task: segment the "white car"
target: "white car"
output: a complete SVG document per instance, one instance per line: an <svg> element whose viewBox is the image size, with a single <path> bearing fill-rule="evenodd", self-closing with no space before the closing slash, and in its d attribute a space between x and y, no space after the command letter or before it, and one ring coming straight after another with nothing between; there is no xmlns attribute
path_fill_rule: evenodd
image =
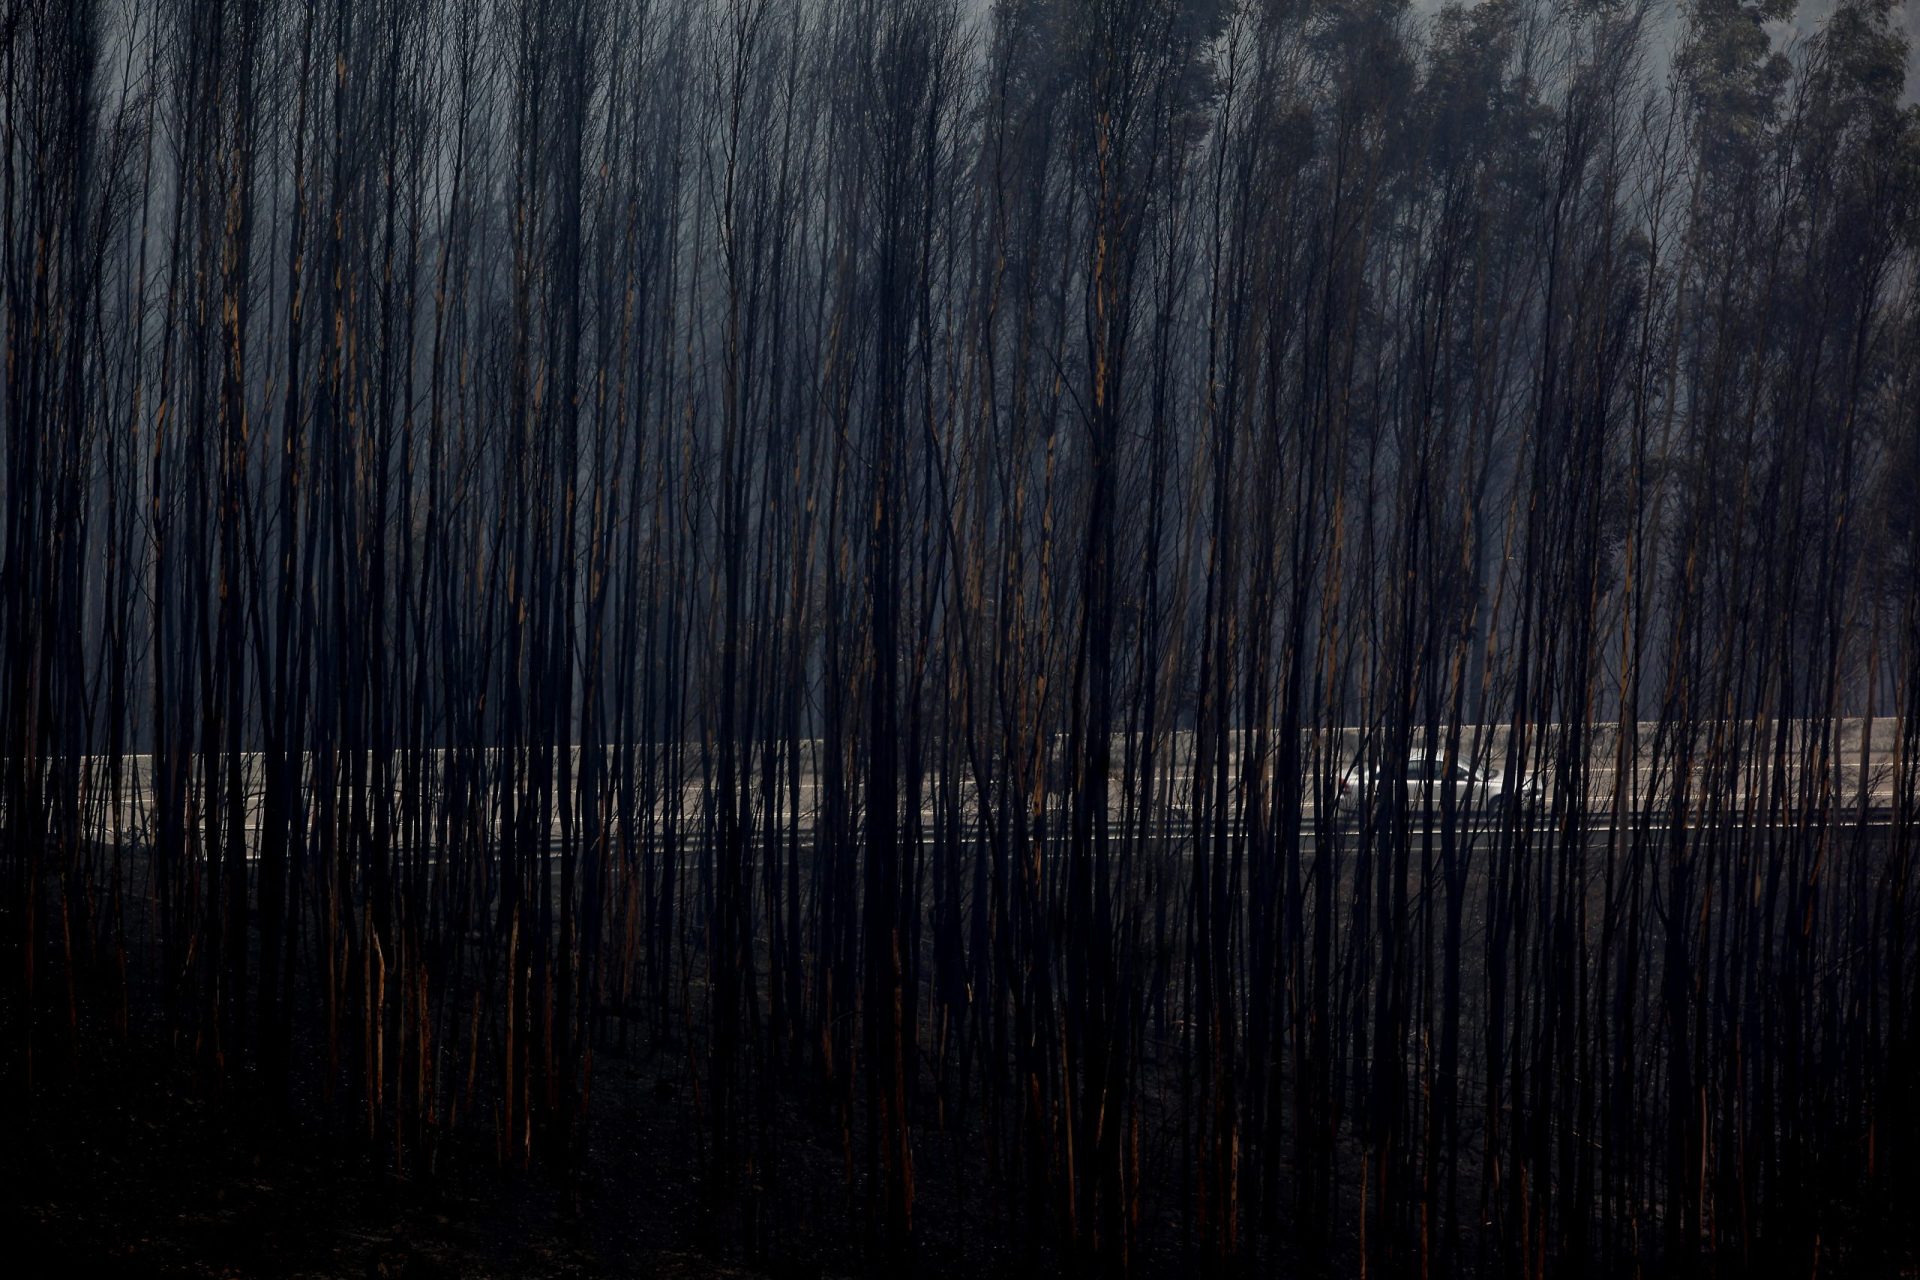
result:
<svg viewBox="0 0 1920 1280"><path fill-rule="evenodd" d="M1357 813L1374 803L1377 787L1394 785L1404 777L1408 807L1413 811L1441 811L1450 791L1455 810L1463 812L1495 810L1512 793L1517 793L1524 805L1539 800L1544 791L1538 774L1523 776L1516 788L1509 788L1501 771L1479 769L1461 759L1448 766L1442 755L1415 749L1397 774L1387 768L1373 768L1358 762L1340 779L1337 806L1342 812Z"/></svg>

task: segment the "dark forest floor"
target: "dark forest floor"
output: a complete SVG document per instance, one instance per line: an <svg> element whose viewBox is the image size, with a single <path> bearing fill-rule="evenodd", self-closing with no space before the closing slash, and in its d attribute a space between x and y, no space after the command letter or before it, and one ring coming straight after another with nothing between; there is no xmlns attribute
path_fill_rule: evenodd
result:
<svg viewBox="0 0 1920 1280"><path fill-rule="evenodd" d="M745 1276L759 1274L704 1257L689 1236L691 1188L670 1168L653 1178L609 1180L610 1160L590 1160L586 1174L571 1179L545 1171L501 1172L467 1159L426 1180L376 1171L361 1145L298 1122L262 1125L250 1099L212 1097L156 1043L61 1067L15 1116L0 1152L0 1227L12 1244L6 1271L15 1276L72 1275L383 1277Z"/></svg>
<svg viewBox="0 0 1920 1280"><path fill-rule="evenodd" d="M244 1077L216 1091L194 1067L191 1050L150 1029L121 1039L95 1031L91 1053L44 1053L30 1094L13 1108L0 1149L0 1230L10 1242L0 1272L10 1276L453 1277L822 1277L893 1274L863 1249L861 1216L848 1195L842 1144L787 1097L775 1109L775 1167L760 1170L767 1189L752 1240L739 1202L716 1216L704 1212L703 1161L682 1052L597 1054L587 1155L578 1171L500 1169L491 1157L491 1124L483 1119L470 1139L445 1145L431 1174L397 1176L351 1125L351 1105L334 1105L332 1127L301 1110L293 1119L270 1120ZM926 1175L920 1218L922 1242L909 1265L916 1275L1012 1274L1024 1270L1023 1255L998 1233L979 1230L988 1215L976 1186L955 1201L953 1179L967 1180L941 1139L928 1133L918 1144L916 1163ZM9 1061L1 1074L16 1080L19 1063Z"/></svg>
<svg viewBox="0 0 1920 1280"><path fill-rule="evenodd" d="M711 1196L701 1181L711 1165L685 1038L698 1028L612 1024L595 1055L584 1159L575 1167L501 1168L492 1115L462 1116L457 1132L439 1141L432 1169L394 1173L390 1136L370 1144L352 1099L323 1103L318 1064L327 1056L313 1017L296 1020L291 1114L276 1117L247 1067L216 1084L191 1043L166 1033L144 915L134 912L126 1031L108 1026L101 1002L80 999L76 1048L66 1041L62 983L42 982L37 1061L29 1088L15 1039L0 1043L0 1085L8 1098L0 1146L0 1276L527 1277L607 1276L820 1278L852 1276L1012 1274L1048 1265L1009 1240L1003 1203L985 1191L977 1148L927 1127L915 1132L916 1243L909 1259L879 1258L854 1187L865 1143L842 1130L819 1088L777 1068L746 1106L755 1112L757 1195ZM18 1026L19 1014L0 992L0 1025ZM318 1016L319 994L302 986L302 1006Z"/></svg>
<svg viewBox="0 0 1920 1280"><path fill-rule="evenodd" d="M190 1044L167 1037L152 976L135 966L126 1034L91 1019L83 999L77 1050L64 1043L62 984L42 983L40 1053L31 1089L22 1089L16 1040L0 1041L0 1078L8 1101L0 1134L0 1276L519 1277L625 1276L802 1278L1056 1274L1043 1207L1009 1203L982 1146L978 1098L947 1127L938 1091L924 1078L914 1136L915 1244L909 1258L886 1257L857 1192L865 1146L859 1102L845 1131L817 1073L785 1058L751 1073L766 1086L744 1099L751 1187L715 1197L701 1180L711 1161L691 1067L704 1036L693 1022L608 1021L597 1038L583 1160L574 1168L501 1169L490 1114L462 1116L456 1133L439 1141L432 1169L393 1172L391 1139L370 1143L351 1098L322 1102L317 993L304 990L292 1117L273 1119L247 1070L215 1085ZM1142 1162L1147 1210L1132 1267L1140 1275L1192 1276L1198 1268L1177 1216L1182 1193L1176 1075L1165 1060L1148 1065ZM1822 1242L1818 1275L1917 1278L1913 1207L1841 1200L1824 1217L1833 1228ZM1310 1273L1283 1237L1267 1237L1223 1277ZM1336 1259L1355 1257L1357 1212L1349 1195L1336 1201L1328 1230ZM1827 1184L1845 1188L1859 1152L1838 1151ZM1357 1169L1361 1152L1342 1147L1340 1167ZM18 1011L0 1005L0 1026L19 1025ZM682 1004L703 1007L704 990L683 991ZM1762 1261L1748 1275L1776 1273Z"/></svg>

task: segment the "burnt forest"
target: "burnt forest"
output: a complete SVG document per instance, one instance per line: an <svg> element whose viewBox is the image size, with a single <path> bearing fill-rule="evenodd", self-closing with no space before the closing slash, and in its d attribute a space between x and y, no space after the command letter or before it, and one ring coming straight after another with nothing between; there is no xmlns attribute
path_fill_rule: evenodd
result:
<svg viewBox="0 0 1920 1280"><path fill-rule="evenodd" d="M0 43L0 1269L14 1276L1312 1277L1903 1277L1920 1272L1920 0L3 0Z"/></svg>

